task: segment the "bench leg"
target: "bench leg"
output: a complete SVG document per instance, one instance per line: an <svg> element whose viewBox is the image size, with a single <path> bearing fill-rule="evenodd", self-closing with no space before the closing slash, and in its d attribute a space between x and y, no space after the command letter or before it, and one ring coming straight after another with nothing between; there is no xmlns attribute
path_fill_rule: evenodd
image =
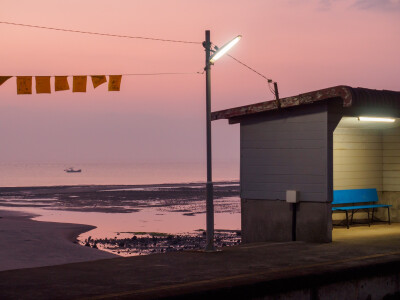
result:
<svg viewBox="0 0 400 300"><path fill-rule="evenodd" d="M345 211L346 215L347 229L349 229L349 224L348 211L347 210Z"/></svg>
<svg viewBox="0 0 400 300"><path fill-rule="evenodd" d="M370 214L370 210L368 208L367 210L367 214L368 224L370 228L370 216L369 218Z"/></svg>
<svg viewBox="0 0 400 300"><path fill-rule="evenodd" d="M390 216L390 207L388 207L388 221L389 225L391 225Z"/></svg>
<svg viewBox="0 0 400 300"><path fill-rule="evenodd" d="M353 220L354 210L352 210L351 213L351 219L350 223L353 224Z"/></svg>
<svg viewBox="0 0 400 300"><path fill-rule="evenodd" d="M372 225L374 218L374 207L372 210L372 214L371 223Z"/></svg>

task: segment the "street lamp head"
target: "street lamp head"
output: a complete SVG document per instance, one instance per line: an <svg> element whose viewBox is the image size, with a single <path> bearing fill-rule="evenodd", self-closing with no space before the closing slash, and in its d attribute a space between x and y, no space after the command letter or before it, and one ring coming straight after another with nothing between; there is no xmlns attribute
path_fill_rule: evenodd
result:
<svg viewBox="0 0 400 300"><path fill-rule="evenodd" d="M210 63L213 63L220 58L227 52L236 44L238 43L242 36L240 35L238 35L238 36L220 48L214 53L210 59Z"/></svg>

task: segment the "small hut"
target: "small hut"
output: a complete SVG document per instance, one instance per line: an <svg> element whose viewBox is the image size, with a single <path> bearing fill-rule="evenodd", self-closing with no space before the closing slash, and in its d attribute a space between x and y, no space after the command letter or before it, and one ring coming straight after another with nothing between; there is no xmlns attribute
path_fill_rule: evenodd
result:
<svg viewBox="0 0 400 300"><path fill-rule="evenodd" d="M228 119L230 124L240 123L240 169L242 224L242 239L244 243L267 241L288 241L295 240L314 242L330 242L332 238L332 203L333 189L377 188L380 203L392 204L392 221L400 221L400 119L396 119L395 123L363 122L359 121L359 116L400 118L400 93L395 91L354 88L347 86L338 86L289 97L213 112L211 120ZM386 218L385 213L376 215L382 219ZM288 200L298 202L292 205Z"/></svg>

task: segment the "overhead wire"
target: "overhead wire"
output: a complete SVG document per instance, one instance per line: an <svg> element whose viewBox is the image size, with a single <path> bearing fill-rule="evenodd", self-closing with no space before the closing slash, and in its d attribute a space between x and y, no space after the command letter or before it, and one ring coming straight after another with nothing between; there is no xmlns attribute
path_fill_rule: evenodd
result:
<svg viewBox="0 0 400 300"><path fill-rule="evenodd" d="M16 23L12 22L0 21L0 24L4 24L18 26L34 28L50 30L68 32L95 35L104 36L120 38L135 39L151 40L155 41L168 42L178 43L193 44L201 44L202 42L189 41L181 40L168 39L148 37L142 36L136 36L124 35L104 33L87 31L69 29L43 26L28 24Z"/></svg>
<svg viewBox="0 0 400 300"><path fill-rule="evenodd" d="M4 24L18 26L34 28L50 30L76 33L93 35L113 37L119 38L138 39L158 41L165 42L182 43L189 44L202 44L202 42L179 40L157 38L141 36L136 36L113 34L96 32L77 30L62 28L51 27L43 26L28 24L17 23L4 21L0 21L0 24ZM148 73L139 73L121 74L127 76L140 76L163 75L176 75L199 74L203 74L204 72L170 72ZM270 86L274 81L246 64L238 59L229 54L226 55L231 58L240 64L268 81L268 86L271 93L275 94L274 88ZM217 45L213 44L215 47Z"/></svg>
<svg viewBox="0 0 400 300"><path fill-rule="evenodd" d="M115 72L111 74L113 74L125 76L152 76L173 75L199 75L204 74L204 71L198 71L196 72L167 72L147 73L117 73ZM45 75L51 77L65 76L69 77L80 76L99 76L105 74L109 74L107 73L101 73L103 74L97 73L93 73L89 75L76 75L78 74L73 75L69 74L57 75ZM10 77L16 77L21 76L23 75L10 75ZM32 75L32 77L39 77L44 75ZM106 76L110 76L108 75L103 75Z"/></svg>
<svg viewBox="0 0 400 300"><path fill-rule="evenodd" d="M270 83L274 82L273 81L272 79L268 78L264 75L257 71L241 61L237 59L231 55L229 54L225 54L230 57L240 64L244 66L250 70L254 72L265 79Z"/></svg>
<svg viewBox="0 0 400 300"><path fill-rule="evenodd" d="M241 61L229 54L225 54L230 57L234 60L240 64L244 66L255 73L267 80L268 84L268 87L270 91L273 95L275 95L275 91L274 89L271 85L274 81L272 79L268 78L264 75L257 71Z"/></svg>
<svg viewBox="0 0 400 300"><path fill-rule="evenodd" d="M204 71L200 72L200 71L196 72L168 72L150 73L134 73L122 74L120 75L127 76L140 76L163 75L187 75L200 74L204 74Z"/></svg>
<svg viewBox="0 0 400 300"><path fill-rule="evenodd" d="M229 54L225 54L234 60L238 63L255 73L260 76L267 80L268 84L268 87L270 91L273 95L275 95L275 91L273 87L272 88L271 83L274 83L274 81L246 64L238 59ZM212 42L212 45L216 48L214 49L218 49L218 47L214 44Z"/></svg>

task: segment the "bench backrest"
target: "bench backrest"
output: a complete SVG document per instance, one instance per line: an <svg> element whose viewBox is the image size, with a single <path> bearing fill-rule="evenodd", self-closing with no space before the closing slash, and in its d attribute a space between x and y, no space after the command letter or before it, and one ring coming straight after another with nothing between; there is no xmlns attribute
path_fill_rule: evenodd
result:
<svg viewBox="0 0 400 300"><path fill-rule="evenodd" d="M333 195L333 200L332 204L346 204L351 203L372 202L376 202L378 201L378 197L376 189L351 189L347 190L334 190Z"/></svg>

